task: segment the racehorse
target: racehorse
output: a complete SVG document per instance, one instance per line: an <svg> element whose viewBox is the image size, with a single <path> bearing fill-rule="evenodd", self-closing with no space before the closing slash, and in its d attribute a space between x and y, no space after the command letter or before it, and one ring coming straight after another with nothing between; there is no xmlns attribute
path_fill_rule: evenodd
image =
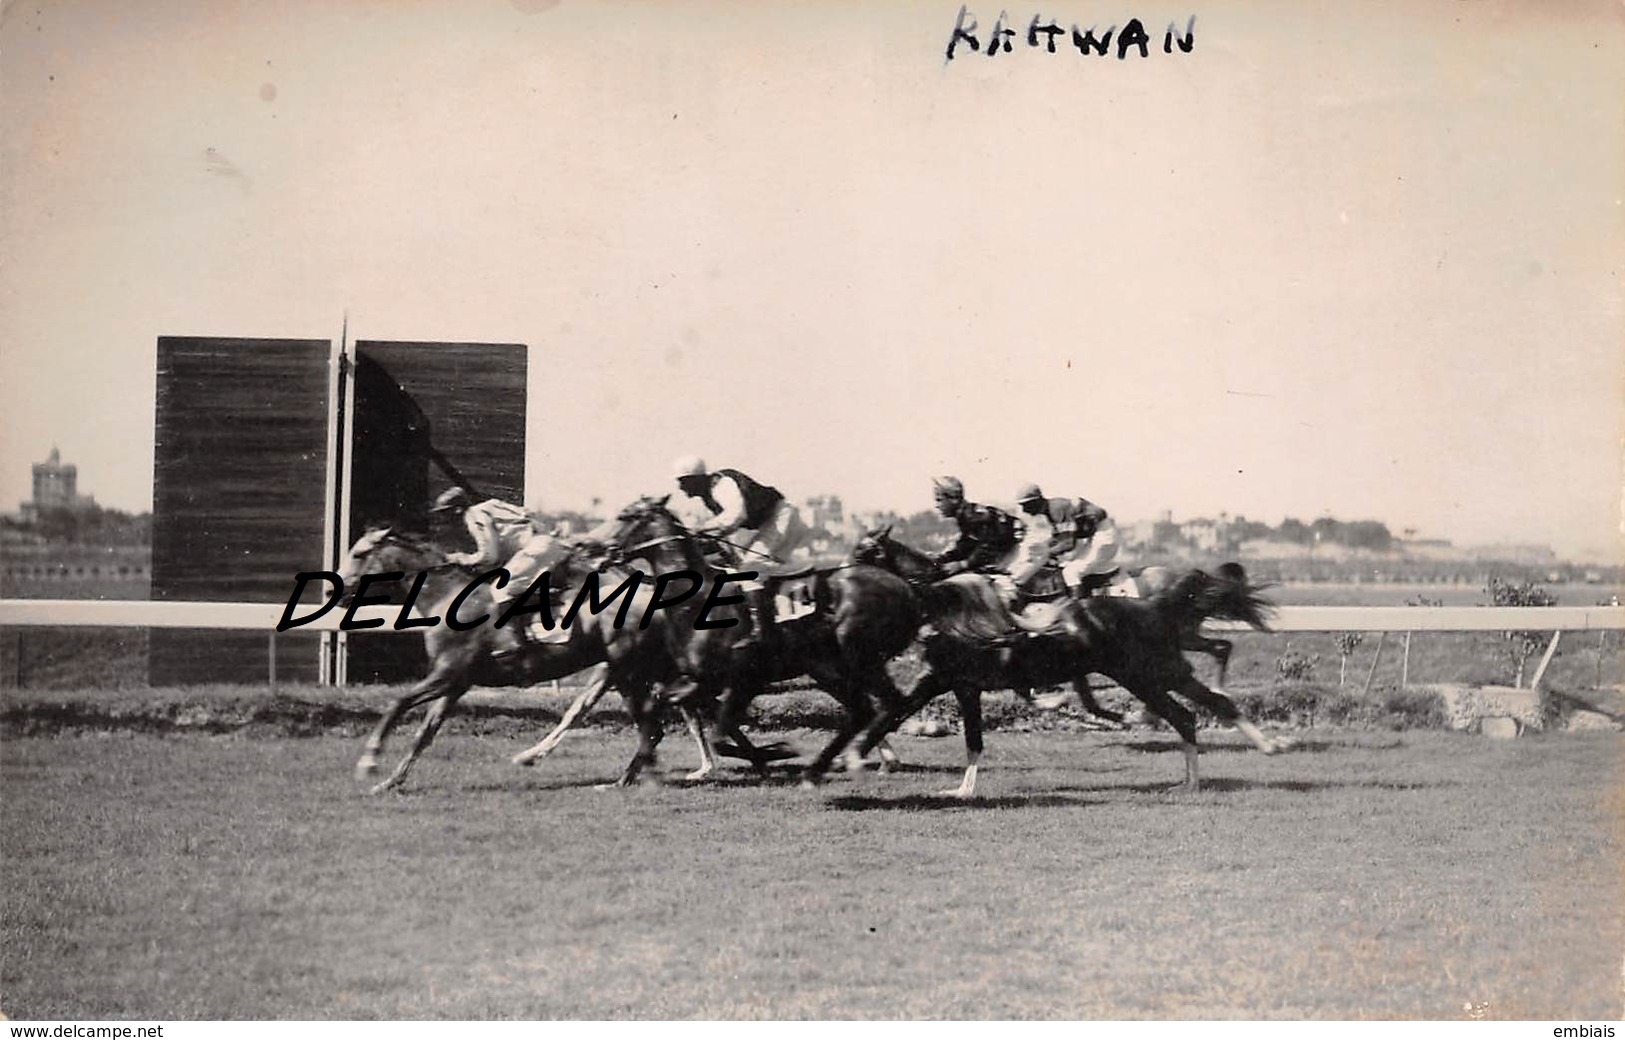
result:
<svg viewBox="0 0 1625 1040"><path fill-rule="evenodd" d="M595 669L589 687L550 737L512 760L521 766L549 751L582 704L594 702L608 684L616 685L640 730L640 742L651 731L658 742L658 720L644 716L651 686L670 673L659 629L615 628L612 614L583 613L573 620L566 641L529 643L508 662L492 656L492 626L496 618L489 585L481 584L465 597L457 612L466 621L486 615L489 621L461 631L442 623L423 630L430 672L391 705L369 737L354 771L359 779L375 774L385 740L405 712L424 703L431 704L410 752L387 778L372 788L374 794L401 785L416 759L431 743L448 713L471 687L527 686ZM386 527L369 530L353 545L340 576L352 592L357 578L366 574L423 572L427 576L417 602L430 604L429 615L445 617L449 601L466 587L475 571L449 562L442 551L431 542ZM707 737L691 711L684 718L700 747L702 765L693 778L709 774L716 765ZM566 581L594 569L578 551L572 551L563 562ZM629 784L636 774L630 767L617 784Z"/></svg>
<svg viewBox="0 0 1625 1040"><path fill-rule="evenodd" d="M809 581L814 610L807 616L779 623L768 641L762 632L753 647L736 648L744 626L697 627L695 623L703 614L713 621L728 615L691 601L674 611L681 620L667 626L668 646L680 677L666 686L666 695L679 705L704 702L724 694L716 724L750 752L737 724L748 704L768 683L808 675L845 708L842 728L806 769L805 777L818 777L858 731L876 717L875 706L896 707L902 699L886 670L886 664L911 644L921 621L919 605L907 582L884 569L846 563L834 568L763 574L770 589L785 580ZM686 570L713 582L720 574L698 536L667 509L668 497L640 499L618 514L616 527L604 538L621 559L641 561L661 575Z"/></svg>
<svg viewBox="0 0 1625 1040"><path fill-rule="evenodd" d="M927 671L903 704L866 728L853 752L858 755L935 697L951 690L958 702L965 731L967 769L959 789L943 793L962 798L973 797L982 745L981 694L987 690L1072 682L1084 696L1089 672L1110 677L1176 729L1184 745L1187 790L1199 790L1195 715L1169 694L1178 692L1237 728L1267 755L1284 749L1288 743L1266 737L1226 695L1199 682L1181 651L1182 633L1209 618L1229 618L1265 629L1264 601L1238 566L1221 579L1194 569L1151 598L1097 597L1050 605L1042 621L1010 614L990 579L966 573L917 588L931 629L923 639ZM901 572L924 574L928 557L894 540L883 530L865 536L854 556L895 566Z"/></svg>
<svg viewBox="0 0 1625 1040"><path fill-rule="evenodd" d="M853 552L852 559L891 570L916 585L934 583L947 577L940 566L928 555L891 539L889 525L864 535ZM1103 596L1148 599L1170 588L1182 575L1171 567L1152 565L1135 571L1123 572L1102 590ZM1250 584L1244 569L1238 563L1229 562L1219 565L1217 576L1245 598L1244 615L1225 618L1250 623L1255 614L1263 622L1273 610L1273 605L1259 594L1271 587L1268 583ZM1179 632L1181 649L1205 654L1213 658L1218 665L1217 686L1224 685L1233 644L1228 640L1204 636L1200 630L1203 618L1193 618ZM1117 721L1122 719L1116 713L1101 710L1083 686L1077 691L1085 707L1101 717Z"/></svg>

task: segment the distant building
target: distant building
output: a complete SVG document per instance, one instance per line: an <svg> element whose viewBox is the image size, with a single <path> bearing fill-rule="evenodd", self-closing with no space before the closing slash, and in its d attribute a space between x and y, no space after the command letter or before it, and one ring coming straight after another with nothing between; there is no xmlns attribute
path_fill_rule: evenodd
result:
<svg viewBox="0 0 1625 1040"><path fill-rule="evenodd" d="M20 503L20 515L26 523L37 519L41 511L59 509L90 509L96 507L93 496L82 496L77 493L77 469L75 465L62 463L58 447L53 446L46 461L32 465L33 488L32 501Z"/></svg>
<svg viewBox="0 0 1625 1040"><path fill-rule="evenodd" d="M844 513L842 500L838 495L829 494L810 497L806 501L807 512L805 519L810 526L823 529L832 533L840 531L844 526Z"/></svg>
<svg viewBox="0 0 1625 1040"><path fill-rule="evenodd" d="M1185 522L1179 526L1179 536L1187 545L1201 552L1215 552L1221 547L1221 525L1211 520L1202 518Z"/></svg>

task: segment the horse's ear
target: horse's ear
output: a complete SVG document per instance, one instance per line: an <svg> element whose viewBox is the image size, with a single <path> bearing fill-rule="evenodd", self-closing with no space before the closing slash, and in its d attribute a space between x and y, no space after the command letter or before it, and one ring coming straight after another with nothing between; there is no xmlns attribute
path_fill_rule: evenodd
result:
<svg viewBox="0 0 1625 1040"><path fill-rule="evenodd" d="M657 506L663 509L667 507L671 494L667 493L654 500Z"/></svg>
<svg viewBox="0 0 1625 1040"><path fill-rule="evenodd" d="M879 532L882 538L889 538L893 530L894 524L888 524Z"/></svg>

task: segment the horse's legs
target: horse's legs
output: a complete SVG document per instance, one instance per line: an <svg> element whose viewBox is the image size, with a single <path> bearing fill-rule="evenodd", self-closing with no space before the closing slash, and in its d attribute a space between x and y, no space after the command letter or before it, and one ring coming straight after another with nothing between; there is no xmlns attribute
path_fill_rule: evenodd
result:
<svg viewBox="0 0 1625 1040"><path fill-rule="evenodd" d="M1124 716L1120 713L1103 708L1094 697L1087 673L1076 678L1073 682L1074 689L1082 707L1090 714L1118 725L1122 724Z"/></svg>
<svg viewBox="0 0 1625 1040"><path fill-rule="evenodd" d="M841 677L837 682L830 683L830 691L841 703L844 709L842 721L836 734L805 769L803 773L803 786L814 786L835 758L875 716L874 708L866 692L867 681L872 681L872 676Z"/></svg>
<svg viewBox="0 0 1625 1040"><path fill-rule="evenodd" d="M887 737L883 736L875 744L881 759L881 764L878 770L881 774L889 773L901 767L901 759L892 746Z"/></svg>
<svg viewBox="0 0 1625 1040"><path fill-rule="evenodd" d="M1171 697L1163 688L1160 681L1139 681L1127 687L1148 709L1172 725L1181 737L1186 768L1185 790L1197 792L1200 786L1197 763L1196 720L1193 713Z"/></svg>
<svg viewBox="0 0 1625 1040"><path fill-rule="evenodd" d="M899 705L875 718L858 736L852 753L861 765L861 758L878 745L901 724L938 696L947 691L947 686L936 672L928 670L916 683L908 696L901 701Z"/></svg>
<svg viewBox="0 0 1625 1040"><path fill-rule="evenodd" d="M1243 715L1232 700L1220 690L1211 689L1189 674L1174 690L1213 713L1217 717L1233 726L1250 740L1258 750L1268 755L1283 750L1284 743L1267 737L1258 727Z"/></svg>
<svg viewBox="0 0 1625 1040"><path fill-rule="evenodd" d="M690 705L684 705L679 708L689 733L696 743L701 761L698 768L686 775L685 779L695 781L708 778L716 769L716 761L713 747L699 713Z"/></svg>
<svg viewBox="0 0 1625 1040"><path fill-rule="evenodd" d="M650 703L648 690L635 688L625 691L624 697L626 705L639 735L638 747L621 776L612 786L619 788L629 786L639 780L644 769L653 766L656 761L656 748L660 739L660 724L658 708ZM651 774L646 782L658 782L658 777Z"/></svg>
<svg viewBox="0 0 1625 1040"><path fill-rule="evenodd" d="M1222 687L1225 681L1228 663L1233 649L1233 644L1227 640L1204 637L1196 629L1188 629L1181 633L1180 649L1206 654L1214 659L1218 667L1218 678L1215 686Z"/></svg>
<svg viewBox="0 0 1625 1040"><path fill-rule="evenodd" d="M400 786L404 781L413 764L432 742L448 713L469 687L467 683L460 683L429 706L412 748L397 766L390 776L373 787L370 792L376 794Z"/></svg>
<svg viewBox="0 0 1625 1040"><path fill-rule="evenodd" d="M549 754L562 740L565 735L574 725L579 717L589 710L601 699L608 686L608 666L601 663L592 668L592 676L586 688L576 697L552 731L537 744L514 755L511 760L514 765L531 766L536 760Z"/></svg>
<svg viewBox="0 0 1625 1040"><path fill-rule="evenodd" d="M979 762L983 752L981 690L956 684L954 691L960 710L966 748L967 766L959 788L937 793L941 795L963 799L974 798Z"/></svg>
<svg viewBox="0 0 1625 1040"><path fill-rule="evenodd" d="M356 779L366 779L378 770L378 760L388 736L406 712L419 705L443 696L453 687L449 677L452 669L442 665L434 668L428 676L418 682L405 694L394 701L366 740L362 754L355 767Z"/></svg>

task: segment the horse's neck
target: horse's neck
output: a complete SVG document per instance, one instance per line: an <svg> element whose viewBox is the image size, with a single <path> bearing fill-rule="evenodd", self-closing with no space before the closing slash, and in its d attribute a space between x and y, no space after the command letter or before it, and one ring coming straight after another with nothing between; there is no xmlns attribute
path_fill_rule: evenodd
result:
<svg viewBox="0 0 1625 1040"><path fill-rule="evenodd" d="M912 580L930 580L941 575L940 570L935 562L923 552L901 543L892 542L892 558L896 562L899 575Z"/></svg>
<svg viewBox="0 0 1625 1040"><path fill-rule="evenodd" d="M426 575L423 586L415 599L415 609L425 611L442 606L463 590L476 575L473 570L430 562L426 562L419 572L408 571L406 581L408 590L415 583L420 572Z"/></svg>
<svg viewBox="0 0 1625 1040"><path fill-rule="evenodd" d="M656 547L648 553L632 558L642 561L655 571L656 575L685 570L695 571L703 575L708 574L714 570L705 559L702 554L678 541L673 541Z"/></svg>

